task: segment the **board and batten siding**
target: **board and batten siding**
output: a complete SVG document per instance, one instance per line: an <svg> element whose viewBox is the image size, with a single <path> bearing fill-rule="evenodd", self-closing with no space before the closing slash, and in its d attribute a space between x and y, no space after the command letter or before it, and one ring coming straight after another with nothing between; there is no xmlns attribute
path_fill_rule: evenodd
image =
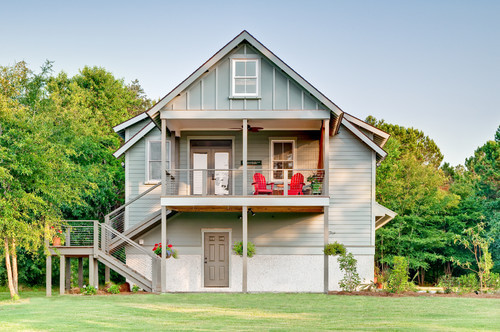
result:
<svg viewBox="0 0 500 332"><path fill-rule="evenodd" d="M352 251L356 253L373 254L373 248L374 220L372 210L372 206L374 199L374 156L372 151L346 128L342 125L338 134L330 139L329 161L330 165L330 179L329 242L337 241L347 246L352 246Z"/></svg>
<svg viewBox="0 0 500 332"><path fill-rule="evenodd" d="M257 254L262 255L323 255L323 215L316 213L258 213L254 216L248 215L248 240L255 244ZM178 249L180 254L189 255L197 255L202 254L202 235L201 230L213 228L222 229L231 229L232 243L242 240L242 222L239 213L218 213L184 212L176 215L167 221L167 232L168 242ZM160 242L160 230L159 225L143 236L145 249L152 249L155 243Z"/></svg>
<svg viewBox="0 0 500 332"><path fill-rule="evenodd" d="M146 182L146 144L149 139L160 140L161 138L160 131L155 128L130 148L125 155L125 201L128 202L143 192L147 190L153 185ZM161 186L144 196L127 207L125 215L126 223L126 228L130 227L139 223L160 209ZM148 122L141 122L142 127L138 129L139 123L132 127L134 133L141 129Z"/></svg>
<svg viewBox="0 0 500 332"><path fill-rule="evenodd" d="M306 110L327 109L318 100L296 83L258 51L248 44L243 43L227 56L222 59L197 80L166 105L162 109L181 110L201 110L228 110L232 109L245 110ZM256 99L249 98L245 99L237 98L231 98L231 57L238 57L238 55L260 59L260 98Z"/></svg>

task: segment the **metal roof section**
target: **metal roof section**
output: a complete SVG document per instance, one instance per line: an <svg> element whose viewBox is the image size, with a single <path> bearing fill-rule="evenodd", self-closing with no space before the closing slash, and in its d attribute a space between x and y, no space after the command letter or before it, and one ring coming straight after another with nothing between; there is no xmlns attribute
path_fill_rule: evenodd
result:
<svg viewBox="0 0 500 332"><path fill-rule="evenodd" d="M118 135L124 139L125 139L125 129L149 117L146 112L143 112L143 113L137 115L113 127L113 129Z"/></svg>
<svg viewBox="0 0 500 332"><path fill-rule="evenodd" d="M376 219L375 226L376 230L382 227L393 219L397 216L397 213L383 206L377 202L375 202L374 211Z"/></svg>
<svg viewBox="0 0 500 332"><path fill-rule="evenodd" d="M374 138L373 141L382 148L386 143L390 136L390 134L367 123L349 114L344 112L344 118L346 119L353 124L362 128L374 134Z"/></svg>
<svg viewBox="0 0 500 332"><path fill-rule="evenodd" d="M340 116L343 112L340 108L296 72L249 33L244 30L215 54L194 72L151 108L147 113L155 122L159 120L159 112L163 106L167 105L169 102L185 89L189 87L193 82L199 78L210 68L227 55L236 47L241 43L245 41L247 42L286 74L306 90L320 102L330 109L334 113L336 117Z"/></svg>
<svg viewBox="0 0 500 332"><path fill-rule="evenodd" d="M121 147L116 151L112 155L116 158L122 157L121 156L136 143L151 131L156 126L153 121L150 121L149 123L138 132L131 138Z"/></svg>
<svg viewBox="0 0 500 332"><path fill-rule="evenodd" d="M384 160L388 153L384 150L372 140L361 131L353 124L344 117L342 121L342 124L361 140L363 142L368 145L371 149L375 151L377 155L377 165L378 165Z"/></svg>

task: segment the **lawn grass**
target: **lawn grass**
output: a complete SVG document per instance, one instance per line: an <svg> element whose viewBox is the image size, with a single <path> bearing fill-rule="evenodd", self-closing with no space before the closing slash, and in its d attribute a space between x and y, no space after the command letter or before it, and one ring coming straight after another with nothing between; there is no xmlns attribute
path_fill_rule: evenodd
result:
<svg viewBox="0 0 500 332"><path fill-rule="evenodd" d="M69 295L46 298L42 291L21 293L21 301L10 302L8 293L0 293L0 330L79 330L168 330L308 330L351 329L412 330L498 330L500 326L500 299L414 297L388 298L384 297L338 296L318 294L167 294L161 295L145 294L98 296L87 296Z"/></svg>

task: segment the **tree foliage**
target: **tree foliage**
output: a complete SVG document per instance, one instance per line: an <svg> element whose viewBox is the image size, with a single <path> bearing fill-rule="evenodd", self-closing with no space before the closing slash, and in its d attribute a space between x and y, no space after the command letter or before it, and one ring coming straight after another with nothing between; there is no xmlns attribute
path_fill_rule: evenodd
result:
<svg viewBox="0 0 500 332"><path fill-rule="evenodd" d="M61 219L85 218L92 219L100 218L122 199L124 175L120 160L116 160L111 154L120 146L120 139L112 132L112 127L136 114L151 103L143 95L137 81L127 85L102 68L85 66L76 76L70 78L64 73L52 76L52 63L47 61L38 73L33 73L23 61L12 66L0 67L0 235L7 266L6 270L12 295L17 292L17 254L19 246L26 252L36 254L49 234L50 226L59 223Z"/></svg>

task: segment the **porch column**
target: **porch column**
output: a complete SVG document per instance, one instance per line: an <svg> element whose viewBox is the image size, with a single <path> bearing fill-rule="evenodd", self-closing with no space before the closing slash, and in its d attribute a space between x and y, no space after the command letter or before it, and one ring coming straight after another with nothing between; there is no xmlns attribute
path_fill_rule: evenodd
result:
<svg viewBox="0 0 500 332"><path fill-rule="evenodd" d="M243 245L242 246L243 250L242 261L242 291L243 293L247 293L247 240L248 234L247 236L248 220L248 207L243 205L242 210L242 241Z"/></svg>
<svg viewBox="0 0 500 332"><path fill-rule="evenodd" d="M243 143L242 153L243 169L243 180L242 193L244 196L248 195L248 190L247 186L248 182L248 167L247 163L248 145L248 121L247 119L243 119L243 129L242 133ZM245 209L245 213L246 215L246 211Z"/></svg>
<svg viewBox="0 0 500 332"><path fill-rule="evenodd" d="M105 266L105 283L109 283L110 281L110 268L107 266Z"/></svg>
<svg viewBox="0 0 500 332"><path fill-rule="evenodd" d="M161 291L162 293L166 292L166 252L165 248L167 247L167 211L165 206L161 206L161 243L162 247L161 262ZM166 161L167 157L166 153L167 145L167 139L166 134L167 130L166 123L166 119L161 119L161 184L161 196L166 196L167 192L166 183Z"/></svg>
<svg viewBox="0 0 500 332"><path fill-rule="evenodd" d="M83 286L83 257L79 257L78 260L78 287L81 289Z"/></svg>
<svg viewBox="0 0 500 332"><path fill-rule="evenodd" d="M324 150L323 153L324 158L323 159L324 176L322 190L323 188L323 195L329 196L329 119L323 121L324 132L323 147ZM324 207L324 245L327 245L329 241L329 207ZM329 283L329 256L324 254L324 293L328 293Z"/></svg>
<svg viewBox="0 0 500 332"><path fill-rule="evenodd" d="M71 259L70 257L66 257L65 272L66 279L65 280L65 289L69 291L71 288Z"/></svg>
<svg viewBox="0 0 500 332"><path fill-rule="evenodd" d="M60 291L60 295L64 295L65 293L65 273L66 269L65 266L66 258L65 260L65 255L60 255L60 278L59 283Z"/></svg>
<svg viewBox="0 0 500 332"><path fill-rule="evenodd" d="M89 255L89 286L95 286L94 282L95 280L95 272L94 257L93 255Z"/></svg>
<svg viewBox="0 0 500 332"><path fill-rule="evenodd" d="M49 297L51 296L52 292L52 257L50 253L51 252L49 252L46 257L46 296Z"/></svg>
<svg viewBox="0 0 500 332"><path fill-rule="evenodd" d="M99 285L99 277L98 264L98 260L96 259L95 258L93 262L94 264L94 284L98 289Z"/></svg>

